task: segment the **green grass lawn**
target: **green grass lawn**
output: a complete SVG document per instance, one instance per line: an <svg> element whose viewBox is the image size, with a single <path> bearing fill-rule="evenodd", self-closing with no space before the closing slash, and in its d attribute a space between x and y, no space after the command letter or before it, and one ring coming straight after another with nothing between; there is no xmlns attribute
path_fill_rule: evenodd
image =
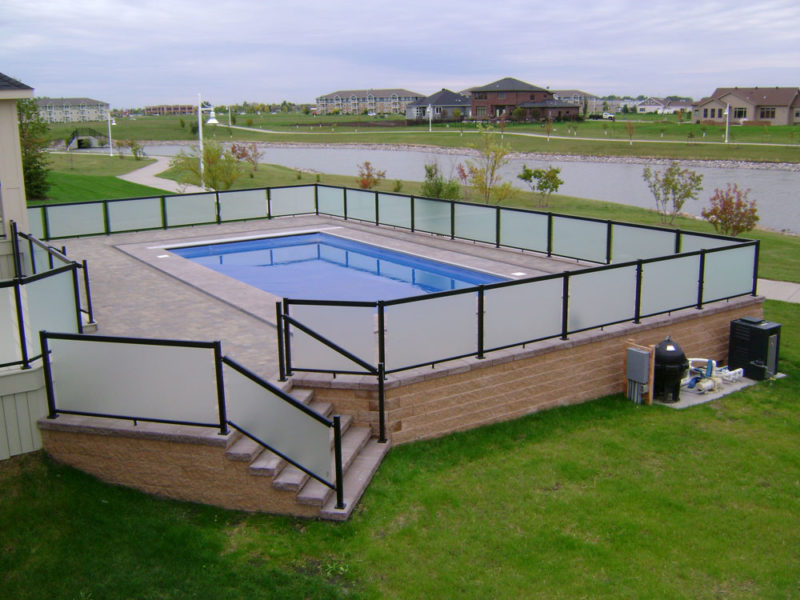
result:
<svg viewBox="0 0 800 600"><path fill-rule="evenodd" d="M552 410L510 422L392 449L350 521L342 524L236 512L152 498L138 492L103 484L86 475L52 462L39 453L0 462L0 584L4 597L17 599L62 598L466 598L564 598L673 598L714 599L791 598L800 596L800 418L796 409L800 390L800 305L767 301L766 318L782 323L780 370L789 377L764 383L707 404L684 410L633 405L619 394L582 405Z"/></svg>
<svg viewBox="0 0 800 600"><path fill-rule="evenodd" d="M784 126L734 126L729 129L730 144L723 144L725 125L704 125L685 121L678 124L675 118L659 119L634 115L628 115L633 127L633 144L629 144L629 134L625 121L586 121L578 123L555 123L549 143L540 124L519 124L509 122L506 127L506 140L516 152L544 152L582 155L788 162L800 162L800 125ZM251 140L281 142L411 144L451 147L466 147L473 143L476 125L437 124L429 134L427 123L406 125L399 116L392 117L399 126L385 127L390 119L362 116L335 116L317 117L295 113L261 114L236 115L236 125L261 131L249 131L227 127L227 115L220 116L220 126L204 126L205 138L226 141ZM192 125L196 123L196 115L180 116L119 118L112 132L114 140L162 141L169 140L194 141L198 134L192 132ZM74 124L51 125L49 137L53 140L65 139L74 128Z"/></svg>

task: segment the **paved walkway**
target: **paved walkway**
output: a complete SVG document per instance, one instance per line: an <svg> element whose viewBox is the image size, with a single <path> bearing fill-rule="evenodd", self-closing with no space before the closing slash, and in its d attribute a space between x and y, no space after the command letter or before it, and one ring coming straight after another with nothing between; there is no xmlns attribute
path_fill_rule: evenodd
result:
<svg viewBox="0 0 800 600"><path fill-rule="evenodd" d="M155 156L156 162L131 172L127 174L118 176L119 178L127 181L160 189L174 193L191 193L204 191L201 187L188 184L182 184L166 178L158 177L158 174L167 170L170 166L170 158L167 157Z"/></svg>
<svg viewBox="0 0 800 600"><path fill-rule="evenodd" d="M774 281L763 279L758 279L758 293L769 299L785 301L785 302L800 303L800 284L791 282Z"/></svg>

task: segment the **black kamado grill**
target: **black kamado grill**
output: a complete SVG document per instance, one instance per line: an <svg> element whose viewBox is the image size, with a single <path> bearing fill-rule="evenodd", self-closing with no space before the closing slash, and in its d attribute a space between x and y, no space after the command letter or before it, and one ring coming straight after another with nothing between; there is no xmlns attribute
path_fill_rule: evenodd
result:
<svg viewBox="0 0 800 600"><path fill-rule="evenodd" d="M680 393L681 381L688 371L689 364L681 347L668 337L663 341L655 346L654 386L653 391L654 399L669 403L678 402Z"/></svg>

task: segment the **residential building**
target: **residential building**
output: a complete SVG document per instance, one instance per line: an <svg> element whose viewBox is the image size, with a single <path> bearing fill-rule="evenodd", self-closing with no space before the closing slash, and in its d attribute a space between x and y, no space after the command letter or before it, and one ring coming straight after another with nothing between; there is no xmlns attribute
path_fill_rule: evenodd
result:
<svg viewBox="0 0 800 600"><path fill-rule="evenodd" d="M11 247L6 241L10 233L10 221L16 222L24 231L28 231L28 223L18 124L17 101L33 97L33 88L12 78L0 73L0 150L0 203L0 278L12 276ZM5 306L9 307L13 305L13 300L7 300Z"/></svg>
<svg viewBox="0 0 800 600"><path fill-rule="evenodd" d="M317 107L317 113L322 115L337 114L360 114L364 113L387 114L405 114L408 104L421 100L424 96L418 93L403 89L366 89L364 90L342 90L321 96L316 99Z"/></svg>
<svg viewBox="0 0 800 600"><path fill-rule="evenodd" d="M151 106L145 107L144 111L146 115L154 116L169 115L189 115L196 114L197 110L197 105L157 105L155 106Z"/></svg>
<svg viewBox="0 0 800 600"><path fill-rule="evenodd" d="M406 111L406 120L425 120L429 119L428 109L432 110L433 114L432 119L436 121L455 121L471 117L471 101L468 95L451 91L444 88L430 96L408 104Z"/></svg>
<svg viewBox="0 0 800 600"><path fill-rule="evenodd" d="M688 99L672 100L664 98L654 97L650 97L638 103L636 110L637 113L643 113L672 114L684 111L692 111L692 102Z"/></svg>
<svg viewBox="0 0 800 600"><path fill-rule="evenodd" d="M555 99L580 105L581 109L580 115L584 113L584 107L587 115L603 112L603 100L596 96L581 90L576 90L553 90L553 94Z"/></svg>
<svg viewBox="0 0 800 600"><path fill-rule="evenodd" d="M49 123L81 122L90 121L103 121L107 119L110 106L106 103L88 98L53 98L43 97L36 100L39 112L43 120Z"/></svg>
<svg viewBox="0 0 800 600"><path fill-rule="evenodd" d="M753 122L774 125L788 125L800 123L800 87L752 87L746 88L734 87L732 88L717 88L710 97L702 99L693 105L693 116L695 120L712 123L724 123L726 119L726 108L730 110L730 122L735 123Z"/></svg>
<svg viewBox="0 0 800 600"><path fill-rule="evenodd" d="M471 89L471 97L472 115L474 119L482 120L487 119L491 120L500 118L504 115L509 119L517 108L521 108L523 112L522 120L546 120L575 119L579 115L580 107L576 104L555 99L553 93L549 90L509 77L491 83L484 86Z"/></svg>

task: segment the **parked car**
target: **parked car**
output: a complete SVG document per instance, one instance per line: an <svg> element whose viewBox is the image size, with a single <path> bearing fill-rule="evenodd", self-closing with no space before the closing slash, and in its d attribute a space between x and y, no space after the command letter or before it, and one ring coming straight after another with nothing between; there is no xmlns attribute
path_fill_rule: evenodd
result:
<svg viewBox="0 0 800 600"><path fill-rule="evenodd" d="M605 112L604 112L602 116L602 118L606 120L610 120L614 121L615 120L615 116L613 113Z"/></svg>

